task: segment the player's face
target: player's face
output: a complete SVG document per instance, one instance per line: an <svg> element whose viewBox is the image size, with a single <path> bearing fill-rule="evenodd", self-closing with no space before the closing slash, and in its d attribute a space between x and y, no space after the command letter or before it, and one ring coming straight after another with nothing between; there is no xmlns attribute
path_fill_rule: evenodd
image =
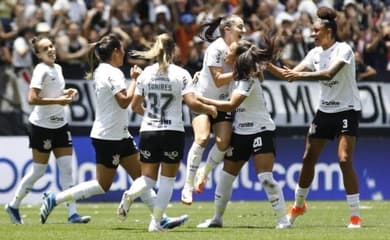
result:
<svg viewBox="0 0 390 240"><path fill-rule="evenodd" d="M40 60L48 65L53 65L56 59L56 49L53 43L48 39L44 38L45 39L40 40L38 44L38 51L37 55Z"/></svg>
<svg viewBox="0 0 390 240"><path fill-rule="evenodd" d="M313 37L315 42L315 45L318 46L326 46L329 42L331 40L330 36L331 32L331 29L330 28L326 28L320 21L318 21L314 23L313 26L311 37Z"/></svg>
<svg viewBox="0 0 390 240"><path fill-rule="evenodd" d="M234 42L235 42L241 39L242 35L246 32L245 25L242 19L238 17L236 18L235 18L232 25L228 30L231 36L231 41Z"/></svg>
<svg viewBox="0 0 390 240"><path fill-rule="evenodd" d="M124 57L125 53L123 46L122 46L119 48L114 50L115 58L116 65L119 67L123 65L124 61Z"/></svg>

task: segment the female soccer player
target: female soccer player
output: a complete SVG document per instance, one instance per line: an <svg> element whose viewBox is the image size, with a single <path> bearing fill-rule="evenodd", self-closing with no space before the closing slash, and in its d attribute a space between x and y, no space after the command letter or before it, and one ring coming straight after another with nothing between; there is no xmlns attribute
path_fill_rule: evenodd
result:
<svg viewBox="0 0 390 240"><path fill-rule="evenodd" d="M139 68L135 65L130 71L131 81L129 86L126 88L125 78L123 73L119 68L123 63L125 53L122 45L117 36L112 34L102 38L100 41L95 44L91 50L90 66L92 70L86 78L93 78L96 86L96 114L90 136L96 153L96 175L97 179L81 183L76 186L57 194L49 193L44 196L44 202L41 208L41 222L45 223L50 213L58 204L72 200L83 199L96 195L105 193L109 190L115 176L117 167L121 165L134 180L141 175L138 150L134 141L128 130L128 113L127 108L133 97L136 82L135 79L141 72ZM154 190L143 192L142 199L148 206L151 211L154 205L155 195ZM182 224L188 217L171 219L164 216L164 227L168 228L175 227Z"/></svg>
<svg viewBox="0 0 390 240"><path fill-rule="evenodd" d="M334 9L326 7L320 7L317 12L319 20L314 23L312 34L316 45L298 65L291 70L278 68L271 64L268 65L268 70L277 75L290 81L301 80L319 80L321 91L319 107L307 134L303 163L295 193L295 199L294 206L290 209L289 217L292 224L297 217L305 213L307 206L305 202L315 173L315 165L322 151L330 139L338 138L338 156L347 197L347 202L351 213L348 228L361 228L361 222L359 208L359 190L357 177L353 165L353 157L356 141L361 104L355 76L355 63L354 54L350 46L346 42L337 42L337 24L335 20L337 14Z"/></svg>
<svg viewBox="0 0 390 240"><path fill-rule="evenodd" d="M135 180L130 189L123 194L122 200L118 208L118 214L120 218L125 218L132 202L143 193L153 188L156 184L160 167L161 171L159 178L159 186L151 220L148 229L149 232L158 231L163 231L162 222L162 215L170 201L173 190L175 178L182 158L185 141L184 126L182 118L182 99L192 110L216 117L218 112L215 107L204 104L197 100L191 87L191 76L186 70L172 63L175 47L175 41L167 34L163 34L158 36L154 45L149 51L143 52L134 52L134 54L149 59L155 58L158 62L146 68L137 79L137 85L134 98L131 104L133 111L143 116L140 132L140 141L139 145L141 156L141 162L142 176Z"/></svg>
<svg viewBox="0 0 390 240"><path fill-rule="evenodd" d="M32 43L36 55L41 62L34 69L30 86L28 100L30 104L35 106L29 118L31 126L30 141L30 146L32 149L33 161L31 170L24 176L11 202L6 204L5 208L13 224L24 224L19 212L19 205L24 198L33 187L34 184L45 174L51 151L56 158L60 173L60 182L63 189L67 189L74 184L72 172L72 156L73 148L71 135L65 114L65 108L77 95L77 90L72 88L64 89L65 83L61 66L55 63L56 57L56 50L51 40L45 37L33 37ZM90 216L80 216L77 212L75 201L68 203L68 223L86 223L90 221Z"/></svg>
<svg viewBox="0 0 390 240"><path fill-rule="evenodd" d="M200 97L200 100L205 103L215 105L219 111L233 111L237 109L233 123L233 133L230 148L227 152L215 193L215 212L214 217L198 225L198 228L222 227L223 223L222 218L232 193L233 183L240 171L242 167L249 159L252 154L258 178L275 212L278 222L275 228L289 228L290 224L286 215L286 208L283 193L277 182L274 180L272 172L275 158L274 133L276 127L266 107L265 101L259 79L259 74L262 78L260 67L267 61L270 61L276 55L274 51L275 47L273 42L265 49L258 49L251 43L242 39L239 42L231 44L229 53L226 58L227 61L234 63L234 74L235 80L233 84L233 88L232 95L229 101L216 100Z"/></svg>
<svg viewBox="0 0 390 240"><path fill-rule="evenodd" d="M189 151L187 158L187 164L186 179L181 198L183 203L188 205L192 204L194 187L196 192L201 193L203 189L210 171L222 160L230 142L232 129L232 113L228 112L219 112L217 118L213 119L208 115L194 112L192 123L194 134L194 141ZM245 31L244 22L238 15L229 15L217 18L211 22L203 25L200 30L204 32L204 36L207 41L212 42L206 50L203 65L196 83L196 94L206 97L218 100L226 100L229 96L229 84L233 80L232 69L230 64L225 63L224 58L228 50L231 43L239 40ZM211 128L212 128L215 135L215 143L210 151L204 168L199 169L199 173L197 173L205 148L208 144ZM217 28L219 29L219 37L215 39L214 35ZM195 175L198 175L198 180L194 184Z"/></svg>

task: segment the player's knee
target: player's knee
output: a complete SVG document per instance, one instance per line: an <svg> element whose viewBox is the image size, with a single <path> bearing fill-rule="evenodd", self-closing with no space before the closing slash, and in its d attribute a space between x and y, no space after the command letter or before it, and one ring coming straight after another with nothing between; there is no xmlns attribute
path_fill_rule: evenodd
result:
<svg viewBox="0 0 390 240"><path fill-rule="evenodd" d="M342 163L347 163L352 161L352 155L345 152L340 153L338 154L339 162Z"/></svg>
<svg viewBox="0 0 390 240"><path fill-rule="evenodd" d="M209 136L203 135L199 136L196 136L195 138L195 142L199 145L203 147L204 147L208 144L209 138Z"/></svg>

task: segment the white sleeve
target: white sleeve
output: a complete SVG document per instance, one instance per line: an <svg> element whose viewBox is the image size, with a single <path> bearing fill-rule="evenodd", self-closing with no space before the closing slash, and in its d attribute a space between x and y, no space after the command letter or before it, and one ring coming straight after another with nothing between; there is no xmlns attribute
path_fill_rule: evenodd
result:
<svg viewBox="0 0 390 240"><path fill-rule="evenodd" d="M126 89L125 79L124 75L122 71L118 69L115 69L115 71L113 71L112 75L108 77L108 83L113 94L114 95L121 91L121 90Z"/></svg>
<svg viewBox="0 0 390 240"><path fill-rule="evenodd" d="M234 86L233 94L239 94L245 96L249 96L251 92L254 88L254 84L257 79L251 79L247 80L239 80L239 81L235 83L235 88Z"/></svg>
<svg viewBox="0 0 390 240"><path fill-rule="evenodd" d="M43 81L45 73L46 73L44 68L42 65L38 65L34 68L30 84L30 88L34 88L41 89L43 88Z"/></svg>
<svg viewBox="0 0 390 240"><path fill-rule="evenodd" d="M194 92L192 80L191 76L188 71L183 69L183 75L181 80L182 84L182 95L184 95L188 93Z"/></svg>
<svg viewBox="0 0 390 240"><path fill-rule="evenodd" d="M342 44L341 47L339 47L337 52L336 59L338 59L348 64L352 63L351 62L354 58L354 54L352 50L349 45L345 44Z"/></svg>
<svg viewBox="0 0 390 240"><path fill-rule="evenodd" d="M207 55L206 64L209 67L222 67L224 62L224 50L213 47L216 45L213 45L208 49L209 51Z"/></svg>

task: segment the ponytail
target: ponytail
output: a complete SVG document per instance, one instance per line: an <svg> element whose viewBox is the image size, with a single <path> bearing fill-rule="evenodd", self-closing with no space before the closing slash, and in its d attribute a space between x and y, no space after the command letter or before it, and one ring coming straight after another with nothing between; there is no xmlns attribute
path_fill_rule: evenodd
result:
<svg viewBox="0 0 390 240"><path fill-rule="evenodd" d="M108 34L110 35L105 36L98 41L99 42L92 43L88 54L88 64L90 69L87 73L85 77L87 79L91 79L93 78L93 74L99 63L104 62L111 60L112 54L115 49L118 49L122 47L121 43L117 36L113 34Z"/></svg>
<svg viewBox="0 0 390 240"><path fill-rule="evenodd" d="M169 65L172 61L175 47L175 43L171 36L165 33L166 34L162 34L158 35L154 44L150 50L146 51L131 51L130 54L135 57L140 57L144 58L149 59L157 58L158 64L159 62L159 67L160 71L165 72L166 72Z"/></svg>

